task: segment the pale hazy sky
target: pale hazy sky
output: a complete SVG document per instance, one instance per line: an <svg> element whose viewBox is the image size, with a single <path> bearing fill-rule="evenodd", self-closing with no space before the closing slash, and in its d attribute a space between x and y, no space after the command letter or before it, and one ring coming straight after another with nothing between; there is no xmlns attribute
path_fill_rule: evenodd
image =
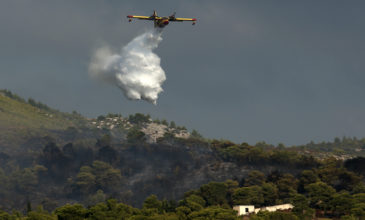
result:
<svg viewBox="0 0 365 220"><path fill-rule="evenodd" d="M228 1L209 0L197 1L190 0L178 1L125 1L71 0L59 1L37 0L2 0L0 6L0 88L10 90L26 98L31 97L57 109L68 112L75 110L89 117L93 117L111 112L126 115L138 112L151 114L153 118L164 118L198 131L208 138L221 138L253 144L261 140L269 143L304 144L312 140L316 141L331 140L336 136L351 136L364 137L365 125L365 1L316 0L296 1L288 0L268 1L246 0ZM165 28L162 42L156 52L161 58L161 65L168 76L156 107L144 101L130 101L124 98L122 92L116 88L96 82L88 77L88 67L93 50L107 43L117 50L139 34L152 27L152 23L136 21L129 24L125 16L129 14L150 15L155 8L160 15L170 15L175 10L180 17L195 17L199 20L196 26L186 23L171 24Z"/></svg>

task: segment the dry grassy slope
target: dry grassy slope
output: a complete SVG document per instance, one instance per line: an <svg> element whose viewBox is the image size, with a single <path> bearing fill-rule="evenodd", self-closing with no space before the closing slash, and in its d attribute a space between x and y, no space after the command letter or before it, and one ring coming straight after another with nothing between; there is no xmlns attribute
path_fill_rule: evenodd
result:
<svg viewBox="0 0 365 220"><path fill-rule="evenodd" d="M82 119L73 117L72 114L62 113L55 111L42 110L27 103L13 99L3 95L0 92L0 147L5 148L18 146L25 142L28 139L35 136L47 136L50 130L63 130L71 126L76 127Z"/></svg>

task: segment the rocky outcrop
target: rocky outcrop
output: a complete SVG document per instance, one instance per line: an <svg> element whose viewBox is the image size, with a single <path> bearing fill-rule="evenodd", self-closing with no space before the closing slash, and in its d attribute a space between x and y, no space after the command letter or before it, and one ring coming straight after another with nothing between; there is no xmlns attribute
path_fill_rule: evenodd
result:
<svg viewBox="0 0 365 220"><path fill-rule="evenodd" d="M125 132L132 128L137 128L141 130L146 136L146 143L157 143L158 139L163 137L167 133L171 134L178 138L183 138L185 139L190 137L190 133L185 129L177 128L173 128L161 123L157 123L150 120L149 122L138 125L130 123L128 119L120 116L118 117L109 117L101 119L90 119L90 125L95 128L102 130L103 129L111 130L114 134L117 129Z"/></svg>

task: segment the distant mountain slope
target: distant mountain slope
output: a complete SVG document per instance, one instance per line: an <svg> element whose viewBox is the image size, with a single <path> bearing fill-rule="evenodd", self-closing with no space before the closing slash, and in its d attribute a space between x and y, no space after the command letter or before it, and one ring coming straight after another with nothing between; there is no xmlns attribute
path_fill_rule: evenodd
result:
<svg viewBox="0 0 365 220"><path fill-rule="evenodd" d="M201 136L195 130L190 134L185 127L177 126L173 121L169 123L165 120L152 120L150 116L137 113L128 117L123 117L119 114L109 114L105 116L100 116L94 119L89 119L75 112L71 113L64 113L51 108L44 104L37 102L32 99L26 100L6 90L0 90L0 151L8 153L12 153L22 150L40 150L47 143L51 140L61 145L78 140L92 139L95 142L105 134L110 135L115 143L128 141L128 138L132 139L142 135L147 143L157 143L160 139L168 137L176 137L184 139L194 136ZM295 151L318 158L326 158L332 156L342 159L346 159L355 156L365 156L365 138L360 139L344 137L341 139L336 137L333 142L310 143L303 145L290 147ZM262 147L275 146L262 142L258 142L255 146ZM277 146L286 147L280 144Z"/></svg>
<svg viewBox="0 0 365 220"><path fill-rule="evenodd" d="M64 129L70 126L74 126L73 121L64 117L64 115L50 109L41 109L36 107L32 105L27 102L21 100L8 97L4 93L0 93L0 112L1 110L0 121L1 121L0 128L22 128L45 129Z"/></svg>
<svg viewBox="0 0 365 220"><path fill-rule="evenodd" d="M30 139L36 136L44 137L45 136L50 135L56 131L66 130L67 128L74 127L87 126L87 119L78 114L72 114L64 113L54 110L43 104L30 99L26 101L18 96L6 90L0 90L0 146L6 149L20 146Z"/></svg>
<svg viewBox="0 0 365 220"><path fill-rule="evenodd" d="M50 141L60 144L64 144L78 140L92 139L95 142L105 134L112 136L115 142L123 142L129 138L133 140L133 135L142 134L148 143L156 143L158 140L166 135L182 138L188 138L190 134L185 127L176 126L174 122L169 123L165 120L152 120L149 115L137 114L126 117L116 114L110 114L93 119L89 119L75 112L71 113L64 113L53 109L44 104L37 102L32 99L26 100L6 90L0 90L0 151L8 153L15 153L21 151L33 150L37 151Z"/></svg>

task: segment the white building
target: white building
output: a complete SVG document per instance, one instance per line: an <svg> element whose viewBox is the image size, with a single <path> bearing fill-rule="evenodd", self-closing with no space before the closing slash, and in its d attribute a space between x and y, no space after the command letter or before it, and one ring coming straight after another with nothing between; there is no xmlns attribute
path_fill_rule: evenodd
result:
<svg viewBox="0 0 365 220"><path fill-rule="evenodd" d="M252 205L241 205L235 206L232 208L238 212L238 216L245 215L247 215L251 213L257 213L260 211L266 211L273 212L281 210L290 210L294 208L295 207L291 204L282 204L280 205L270 206L258 208L254 209L256 208Z"/></svg>
<svg viewBox="0 0 365 220"><path fill-rule="evenodd" d="M261 209L258 211L265 211L274 212L280 210L290 210L294 208L295 207L291 204L283 204L281 205L271 206L259 208Z"/></svg>
<svg viewBox="0 0 365 220"><path fill-rule="evenodd" d="M238 216L245 215L255 212L255 209L253 205L237 205L239 206L235 206L232 208L238 212Z"/></svg>

